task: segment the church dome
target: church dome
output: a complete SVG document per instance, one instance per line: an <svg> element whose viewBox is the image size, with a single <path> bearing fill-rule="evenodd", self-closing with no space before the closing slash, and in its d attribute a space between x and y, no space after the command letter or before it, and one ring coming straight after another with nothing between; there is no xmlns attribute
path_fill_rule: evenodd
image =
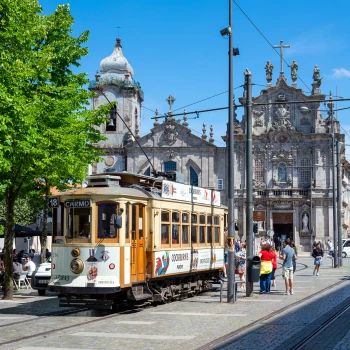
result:
<svg viewBox="0 0 350 350"><path fill-rule="evenodd" d="M132 80L134 73L133 69L126 58L123 56L121 43L121 39L117 37L115 47L111 55L103 59L100 63L100 68L102 75L110 73L115 73L124 79L125 73L129 73Z"/></svg>

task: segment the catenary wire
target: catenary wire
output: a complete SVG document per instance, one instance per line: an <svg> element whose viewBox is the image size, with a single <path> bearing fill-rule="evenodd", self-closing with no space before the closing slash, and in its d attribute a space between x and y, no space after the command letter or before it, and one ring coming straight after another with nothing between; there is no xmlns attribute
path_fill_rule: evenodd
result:
<svg viewBox="0 0 350 350"><path fill-rule="evenodd" d="M235 0L232 0L239 9L248 20L255 28L261 35L271 47L276 53L279 57L281 57L283 61L287 64L288 68L290 66L288 62L282 57L281 56L279 52L277 51L266 37L261 31L249 17L237 3ZM298 79L304 84L307 89L311 91L311 90L307 84L302 80L298 74L297 75Z"/></svg>

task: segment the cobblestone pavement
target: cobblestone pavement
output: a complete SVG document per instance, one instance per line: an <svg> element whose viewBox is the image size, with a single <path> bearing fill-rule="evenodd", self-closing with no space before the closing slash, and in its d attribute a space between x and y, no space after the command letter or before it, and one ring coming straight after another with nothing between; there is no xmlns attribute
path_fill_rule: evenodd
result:
<svg viewBox="0 0 350 350"><path fill-rule="evenodd" d="M320 276L312 276L313 258L299 258L295 281L295 295L283 295L284 285L279 268L277 275L277 287L273 287L271 294L258 295L258 283L254 284L254 296L246 299L243 293L239 293L236 304L227 304L224 291L224 303L219 303L219 291L215 290L181 301L140 310L113 314L109 312L68 308L58 308L58 299L53 293L40 298L35 291L17 291L15 301L0 301L0 349L42 350L71 349L83 350L94 349L185 349L210 348L205 345L217 340L211 347L217 349L287 349L307 335L326 319L329 314L350 301L350 258L344 260L344 267L332 270L329 258L321 268ZM350 331L349 313L342 315L342 321L336 322L318 337L312 348L325 349L350 349ZM321 291L330 285L334 288ZM276 313L271 318L265 317L272 313ZM301 304L296 302L306 299ZM236 332L243 327L247 329ZM253 323L253 327L247 327Z"/></svg>

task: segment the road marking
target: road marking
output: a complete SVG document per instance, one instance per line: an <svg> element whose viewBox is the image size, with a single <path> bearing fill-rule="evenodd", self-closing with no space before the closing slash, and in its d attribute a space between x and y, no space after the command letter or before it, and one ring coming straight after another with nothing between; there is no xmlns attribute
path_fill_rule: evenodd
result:
<svg viewBox="0 0 350 350"><path fill-rule="evenodd" d="M158 340L189 340L195 338L195 336L177 336L159 335L149 334L151 335L145 334L115 333L89 332L80 332L72 334L71 333L72 336L91 337L117 338L130 339L137 339Z"/></svg>
<svg viewBox="0 0 350 350"><path fill-rule="evenodd" d="M186 312L150 312L150 314L157 315L171 315L190 316L203 316L220 317L227 316L231 317L240 316L246 316L249 314L233 314L225 313L221 314L205 313Z"/></svg>
<svg viewBox="0 0 350 350"><path fill-rule="evenodd" d="M115 324L122 324L139 325L148 325L156 323L155 321L117 321L119 322L115 322Z"/></svg>

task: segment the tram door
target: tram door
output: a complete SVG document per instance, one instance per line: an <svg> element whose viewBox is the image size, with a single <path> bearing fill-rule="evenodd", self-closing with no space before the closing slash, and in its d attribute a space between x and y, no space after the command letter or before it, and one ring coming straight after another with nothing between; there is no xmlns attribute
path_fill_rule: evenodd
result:
<svg viewBox="0 0 350 350"><path fill-rule="evenodd" d="M145 213L145 207L140 204L132 204L131 229L131 281L133 282L143 280L145 279L145 256L144 235L145 219L144 221Z"/></svg>

